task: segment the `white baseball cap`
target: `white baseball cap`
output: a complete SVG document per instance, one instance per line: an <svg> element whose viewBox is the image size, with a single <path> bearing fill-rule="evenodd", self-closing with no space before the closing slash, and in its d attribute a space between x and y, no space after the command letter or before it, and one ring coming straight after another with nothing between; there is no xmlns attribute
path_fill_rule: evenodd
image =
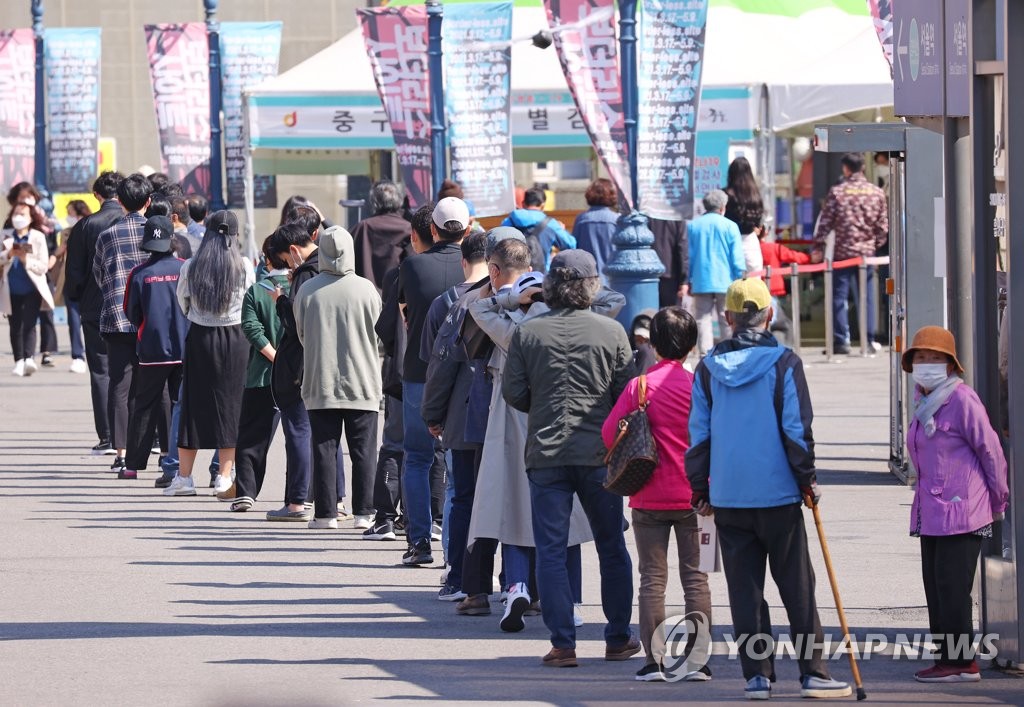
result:
<svg viewBox="0 0 1024 707"><path fill-rule="evenodd" d="M432 213L432 221L438 229L453 231L464 231L470 224L470 216L468 206L463 200L456 197L446 197L437 202ZM446 229L446 225L452 222L459 224L456 229Z"/></svg>
<svg viewBox="0 0 1024 707"><path fill-rule="evenodd" d="M513 290L515 297L519 296L528 289L535 287L543 287L544 273L535 272L528 272L520 276L515 282L513 286Z"/></svg>

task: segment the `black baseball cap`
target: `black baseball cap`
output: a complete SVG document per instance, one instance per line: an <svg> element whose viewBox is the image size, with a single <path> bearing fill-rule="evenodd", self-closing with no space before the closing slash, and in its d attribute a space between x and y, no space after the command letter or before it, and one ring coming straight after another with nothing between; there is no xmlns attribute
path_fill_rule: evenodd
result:
<svg viewBox="0 0 1024 707"><path fill-rule="evenodd" d="M173 226L168 216L157 215L147 219L144 229L144 235L140 248L144 251L155 253L165 253L170 252L173 233Z"/></svg>

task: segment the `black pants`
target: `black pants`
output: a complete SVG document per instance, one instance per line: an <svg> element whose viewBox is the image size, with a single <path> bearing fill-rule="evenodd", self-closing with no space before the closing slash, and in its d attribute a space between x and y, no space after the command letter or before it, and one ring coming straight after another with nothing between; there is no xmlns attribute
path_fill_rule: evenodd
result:
<svg viewBox="0 0 1024 707"><path fill-rule="evenodd" d="M42 302L41 295L34 289L26 295L10 294L11 312L9 319L11 347L16 362L33 357L36 340L36 321L39 315Z"/></svg>
<svg viewBox="0 0 1024 707"><path fill-rule="evenodd" d="M100 333L98 321L82 319L82 327L84 338L86 359L89 370L91 394L95 428L99 442L108 442L110 438L110 429L108 407L108 392L109 386L108 363L108 356L106 343Z"/></svg>
<svg viewBox="0 0 1024 707"><path fill-rule="evenodd" d="M129 408L129 401L134 371L137 365L136 344L136 335L121 333L103 333L104 338L107 344L109 373L108 398L108 418L111 434L111 444L116 449L125 449L127 445L127 435Z"/></svg>
<svg viewBox="0 0 1024 707"><path fill-rule="evenodd" d="M139 365L134 373L129 404L129 416L125 462L127 470L144 471L153 445L155 431L161 442L161 449L167 451L168 425L171 418L171 407L178 400L184 367L180 364L167 365Z"/></svg>
<svg viewBox="0 0 1024 707"><path fill-rule="evenodd" d="M468 595L472 596L478 594L491 594L493 589L494 560L499 542L497 539L485 538L477 538L471 547L466 549L463 557L462 580L462 590Z"/></svg>
<svg viewBox="0 0 1024 707"><path fill-rule="evenodd" d="M397 519L400 513L399 509L402 501L401 473L404 459L403 436L403 407L400 399L387 395L385 399L384 424L382 440L377 462L373 499L376 515L375 524Z"/></svg>
<svg viewBox="0 0 1024 707"><path fill-rule="evenodd" d="M938 648L936 662L953 665L968 665L973 661L963 653L963 646L970 647L973 637L972 590L983 537L971 534L961 534L949 536L921 536L922 572L929 617L929 629L932 634L946 636L944 640L937 640Z"/></svg>
<svg viewBox="0 0 1024 707"><path fill-rule="evenodd" d="M338 491L337 486L337 456L341 435L344 431L352 464L352 483L351 512L355 515L373 515L374 460L373 455L377 434L378 411L344 410L331 409L327 410L308 410L312 437L313 463L313 482L316 518L337 518Z"/></svg>
<svg viewBox="0 0 1024 707"><path fill-rule="evenodd" d="M275 404L270 386L255 388L246 388L243 394L236 451L236 497L255 500L262 488L265 476L268 452L280 421L280 414Z"/></svg>
<svg viewBox="0 0 1024 707"><path fill-rule="evenodd" d="M815 576L810 561L801 503L778 507L744 509L716 508L714 517L720 541L735 634L750 637L737 642L744 678L748 680L757 675L768 677L774 676L774 654L766 650L767 642L758 635L771 636L772 628L764 596L766 561L769 566L789 618L791 638L797 650L801 676L813 675L828 678L821 648L812 649L811 641L820 646L824 640L815 600ZM758 656L768 654L761 660L751 657L751 653Z"/></svg>
<svg viewBox="0 0 1024 707"><path fill-rule="evenodd" d="M56 353L58 349L57 335L55 327L52 309L39 312L38 317L40 332L40 353Z"/></svg>

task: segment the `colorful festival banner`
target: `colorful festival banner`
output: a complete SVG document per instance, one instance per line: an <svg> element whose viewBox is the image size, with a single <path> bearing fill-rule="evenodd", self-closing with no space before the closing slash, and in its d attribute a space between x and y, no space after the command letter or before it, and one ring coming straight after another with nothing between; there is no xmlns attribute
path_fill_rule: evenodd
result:
<svg viewBox="0 0 1024 707"><path fill-rule="evenodd" d="M48 134L49 187L53 192L76 193L90 193L97 173L99 130L101 48L101 28L60 28L45 30L45 63Z"/></svg>
<svg viewBox="0 0 1024 707"><path fill-rule="evenodd" d="M889 64L891 73L893 69L893 0L867 0L870 13L886 59Z"/></svg>
<svg viewBox="0 0 1024 707"><path fill-rule="evenodd" d="M628 158L615 29L614 0L545 0L548 21L553 31L555 47L569 88L581 118L595 150L627 204L631 200ZM607 16L595 21L596 14L602 11Z"/></svg>
<svg viewBox="0 0 1024 707"><path fill-rule="evenodd" d="M220 24L223 112L223 131L225 151L225 168L227 187L227 205L232 208L244 208L245 192L245 167L246 141L243 108L243 92L266 79L277 75L281 44L282 22L225 22ZM277 207L276 180L272 175L255 175L253 186L256 208L273 208Z"/></svg>
<svg viewBox="0 0 1024 707"><path fill-rule="evenodd" d="M427 32L426 9L422 6L411 6L356 9L380 97L386 111L392 132L407 194L413 208L432 200L431 179L430 116L427 62Z"/></svg>
<svg viewBox="0 0 1024 707"><path fill-rule="evenodd" d="M34 106L35 86L34 63L35 59L34 36L31 29L0 30L0 179L4 189L23 181L34 182L34 122L35 110Z"/></svg>
<svg viewBox="0 0 1024 707"><path fill-rule="evenodd" d="M446 102L452 178L462 186L466 199L473 204L476 215L481 217L505 214L515 208L512 168L512 148L510 136L512 1L485 3L452 4L446 7L442 28L444 47Z"/></svg>
<svg viewBox="0 0 1024 707"><path fill-rule="evenodd" d="M693 162L701 78L708 0L643 0L643 26L640 32L638 143L637 155L638 197L641 210L650 217L668 220L689 220L693 213Z"/></svg>
<svg viewBox="0 0 1024 707"><path fill-rule="evenodd" d="M145 25L145 31L159 137L162 156L162 169L172 181L180 183L185 193L196 193L209 196L210 176L210 123L208 42L205 24L200 23Z"/></svg>

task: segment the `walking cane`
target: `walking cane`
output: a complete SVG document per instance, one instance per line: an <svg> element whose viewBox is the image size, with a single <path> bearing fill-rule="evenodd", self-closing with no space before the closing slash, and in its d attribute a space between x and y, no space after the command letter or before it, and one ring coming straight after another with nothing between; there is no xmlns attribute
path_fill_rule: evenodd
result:
<svg viewBox="0 0 1024 707"><path fill-rule="evenodd" d="M863 687L843 607L834 570L832 564L827 542L818 507L814 502L812 494L806 493L804 499L806 506L812 510L815 523L831 587L848 651L850 665L856 688L857 701L865 700L867 696Z"/></svg>

